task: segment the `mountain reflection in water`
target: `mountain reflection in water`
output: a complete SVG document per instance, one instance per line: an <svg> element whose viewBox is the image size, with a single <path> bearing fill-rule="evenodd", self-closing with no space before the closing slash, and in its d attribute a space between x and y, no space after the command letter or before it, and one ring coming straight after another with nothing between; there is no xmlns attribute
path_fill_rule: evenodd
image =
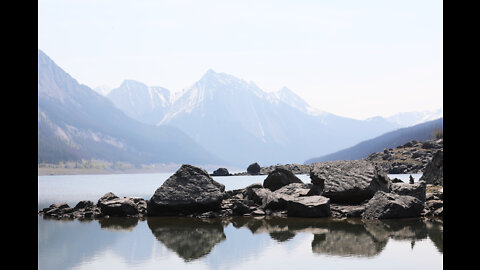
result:
<svg viewBox="0 0 480 270"><path fill-rule="evenodd" d="M138 266L151 261L153 257L171 258L172 252L186 263L198 262L205 263L212 269L225 268L224 265L236 265L260 257L265 248L275 243L291 250L299 244L307 248L305 240L311 243L311 256L319 255L346 258L376 258L385 248L389 241L405 241L410 243L413 250L416 242L427 239L432 242L439 254L443 254L443 220L404 219L400 220L383 220L337 219L323 218L319 219L268 217L235 217L219 219L202 219L183 217L150 217L143 220L132 218L113 218L88 221L70 220L55 220L39 217L39 234L38 245L39 269L66 269L83 265L99 259L106 252L113 252L130 266Z"/></svg>

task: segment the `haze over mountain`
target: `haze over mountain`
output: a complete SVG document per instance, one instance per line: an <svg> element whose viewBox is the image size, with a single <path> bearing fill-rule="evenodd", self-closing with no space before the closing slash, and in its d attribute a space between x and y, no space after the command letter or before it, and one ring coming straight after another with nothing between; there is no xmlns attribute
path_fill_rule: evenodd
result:
<svg viewBox="0 0 480 270"><path fill-rule="evenodd" d="M291 90L285 87L276 92L267 93L254 84L225 73L218 73L211 69L206 72L202 78L190 87L169 95L166 88L162 95L164 102L158 105L151 97L156 97L151 88L139 82L126 87L127 80L118 88L111 91L108 96L118 108L140 121L150 123L161 118L156 124L160 126L167 124L174 126L188 134L200 144L216 155L223 158L233 164L242 167L256 161L264 165L283 163L297 163L302 162L309 157L329 153L352 145L361 141L400 127L400 125L390 122L383 118L375 118L362 121L338 116L312 107Z"/></svg>
<svg viewBox="0 0 480 270"><path fill-rule="evenodd" d="M385 118L391 122L396 123L404 127L407 127L434 120L443 117L443 109L441 108L437 110L422 111L420 112L403 112L395 114Z"/></svg>
<svg viewBox="0 0 480 270"><path fill-rule="evenodd" d="M171 104L170 97L170 90L160 87L150 87L140 82L133 80L124 80L120 87L113 89L106 95L114 104L118 108L119 108L129 116L142 122L153 125L161 121L164 115L165 115Z"/></svg>
<svg viewBox="0 0 480 270"><path fill-rule="evenodd" d="M54 63L49 57L39 50L38 55L38 162L53 162L84 159L102 159L108 161L123 161L137 164L144 163L166 163L221 164L226 163L212 154L178 129L167 125L154 126L141 123L129 117L115 107L111 101L84 85L80 84L73 78Z"/></svg>
<svg viewBox="0 0 480 270"><path fill-rule="evenodd" d="M372 153L380 152L387 148L394 148L414 139L421 141L432 139L434 131L439 129L443 130L443 118L434 120L408 127L389 132L368 140L364 141L353 146L342 150L319 157L309 159L305 161L305 164L309 164L317 162L321 162L341 160L353 160L366 158Z"/></svg>

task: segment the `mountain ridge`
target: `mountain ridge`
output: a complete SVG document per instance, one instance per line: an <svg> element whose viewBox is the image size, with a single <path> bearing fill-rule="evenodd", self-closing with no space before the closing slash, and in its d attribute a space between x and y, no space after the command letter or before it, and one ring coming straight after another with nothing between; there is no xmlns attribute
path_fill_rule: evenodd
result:
<svg viewBox="0 0 480 270"><path fill-rule="evenodd" d="M190 135L201 145L236 165L244 166L256 161L266 164L275 164L279 162L297 162L313 151L329 151L377 134L382 131L393 129L398 126L386 121L367 122L341 117L326 112L316 111L308 104L292 91L287 88L283 88L275 92L266 93L255 84L225 73L218 73L210 68L201 78L190 87L182 90L181 94L171 105L168 111L157 125L169 124L178 128ZM347 134L360 126L365 126L362 130L352 135ZM318 138L323 138L332 142L318 142Z"/></svg>
<svg viewBox="0 0 480 270"><path fill-rule="evenodd" d="M380 152L388 148L394 148L407 142L414 140L424 141L432 138L433 132L439 129L443 129L443 117L438 119L408 127L401 128L361 142L353 146L322 156L306 160L303 164L309 164L317 162L321 162L343 160L353 160L366 158L372 153Z"/></svg>
<svg viewBox="0 0 480 270"><path fill-rule="evenodd" d="M226 163L196 143L186 134L174 127L168 126L158 127L141 123L129 117L123 112L116 108L110 100L84 85L80 84L45 54L38 49L38 162L56 162L66 160L90 159L94 158L110 161L124 161L136 164L145 163L153 163L174 162L178 163L189 162L193 164L221 164Z"/></svg>

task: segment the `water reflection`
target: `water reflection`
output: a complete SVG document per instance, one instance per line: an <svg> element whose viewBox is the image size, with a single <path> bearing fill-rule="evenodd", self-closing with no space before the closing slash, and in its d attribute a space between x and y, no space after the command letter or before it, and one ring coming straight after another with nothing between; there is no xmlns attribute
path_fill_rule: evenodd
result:
<svg viewBox="0 0 480 270"><path fill-rule="evenodd" d="M131 232L138 224L139 219L137 218L114 217L109 217L111 218L103 218L98 220L99 223L101 228L104 229L115 231L127 231Z"/></svg>
<svg viewBox="0 0 480 270"><path fill-rule="evenodd" d="M443 224L441 220L426 221L419 219L387 220L371 220L349 219L343 220L323 218L318 219L268 217L234 217L226 219L211 219L152 217L142 220L131 218L114 218L85 221L74 220L66 221L50 220L39 217L39 237L38 242L39 267L46 269L64 269L76 267L99 257L107 251L113 252L130 265L137 265L150 261L156 257L167 258L173 253L185 262L205 261L213 270L228 265L240 264L245 260L259 257L265 249L273 244L289 248L290 242L294 246L299 243L316 256L320 255L346 258L350 257L373 258L378 257L390 241L406 241L411 243L411 248L415 247L416 242L427 239L431 240L439 253L443 253ZM305 246L306 242L312 247Z"/></svg>
<svg viewBox="0 0 480 270"><path fill-rule="evenodd" d="M175 252L182 258L188 261L200 258L208 254L215 245L227 239L222 228L230 223L237 229L244 227L254 234L267 234L273 239L280 243L290 241L300 232L308 232L315 235L311 244L313 253L347 257L351 256L366 257L377 256L384 248L390 238L399 241L411 241L413 247L415 241L426 239L429 235L434 236L432 240L439 251L443 253L443 226L439 223L428 222L418 219L412 219L383 221L377 220L372 221L351 219L344 220L332 219L311 219L270 217L272 218L257 218L235 217L237 218L203 220L188 218L180 218L148 219L148 225L155 237L167 247Z"/></svg>
<svg viewBox="0 0 480 270"><path fill-rule="evenodd" d="M220 242L226 239L223 228L223 224L217 219L208 219L204 220L193 218L163 218L157 217L147 219L148 226L157 240L169 249L173 251L186 261L191 261L202 257L210 253L213 247Z"/></svg>

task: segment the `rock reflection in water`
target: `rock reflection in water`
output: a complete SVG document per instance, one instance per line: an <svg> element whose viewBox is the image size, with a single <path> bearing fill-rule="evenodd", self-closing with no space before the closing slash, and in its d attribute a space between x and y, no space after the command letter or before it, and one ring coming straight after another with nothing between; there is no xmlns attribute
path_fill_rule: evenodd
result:
<svg viewBox="0 0 480 270"><path fill-rule="evenodd" d="M220 242L228 239L223 229L230 224L237 229L244 227L254 234L267 234L273 239L280 243L289 241L295 237L297 233L306 232L314 235L312 245L312 253L345 257L372 257L381 253L391 238L397 241L411 241L413 249L415 241L425 239L430 236L439 251L443 253L443 231L440 225L419 219L391 220L371 220L349 219L342 220L325 218L319 219L272 217L234 217L226 219L207 219L203 220L192 218L149 218L147 222L155 237L168 248L176 253L187 262L207 255Z"/></svg>
<svg viewBox="0 0 480 270"><path fill-rule="evenodd" d="M312 242L312 252L319 254L325 254L329 255L346 256L371 257L379 254L385 247L388 241L388 237L376 237L367 231L365 224L360 221L352 220L350 221L332 221L322 225L329 229L327 233L319 234L314 234L314 238Z"/></svg>
<svg viewBox="0 0 480 270"><path fill-rule="evenodd" d="M101 228L104 229L118 231L132 231L138 224L138 218L115 217L109 217L111 218L102 218L98 220L99 223Z"/></svg>
<svg viewBox="0 0 480 270"><path fill-rule="evenodd" d="M205 220L193 218L157 217L147 218L148 226L157 240L158 240L169 249L173 251L186 261L191 261L200 258L209 254L215 245L226 239L223 229L223 223L218 219L205 219Z"/></svg>

